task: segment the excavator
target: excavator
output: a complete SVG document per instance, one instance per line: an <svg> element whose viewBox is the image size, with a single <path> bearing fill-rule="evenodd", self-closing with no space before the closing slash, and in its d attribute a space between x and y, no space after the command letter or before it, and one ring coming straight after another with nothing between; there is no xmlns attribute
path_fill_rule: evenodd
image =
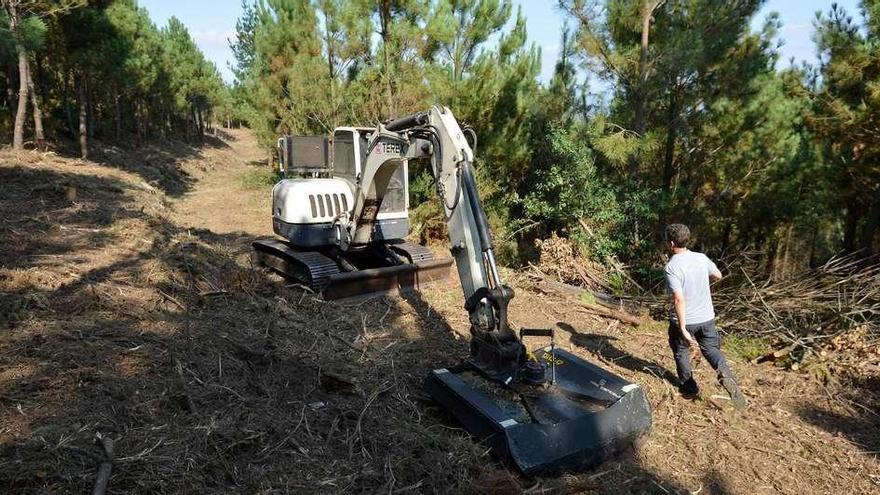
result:
<svg viewBox="0 0 880 495"><path fill-rule="evenodd" d="M279 161L288 177L273 187L273 229L283 240L261 239L252 243L261 264L332 300L397 290L417 289L423 284L446 277L453 260L435 259L428 249L403 240L408 233L408 161L427 160L433 175L436 192L443 206L454 260L470 325L470 355L455 366L432 369L423 382L426 392L476 439L489 447L501 461L528 476L585 469L596 465L630 447L651 429L651 410L643 388L556 346L554 329L509 328L508 307L515 291L503 282L495 257L493 239L477 189L473 167L475 135L471 129L462 129L448 107L434 106L427 110L379 124L375 127L343 127L335 129L332 138L286 136L278 140ZM530 350L524 345L526 339L549 339L546 344Z"/></svg>

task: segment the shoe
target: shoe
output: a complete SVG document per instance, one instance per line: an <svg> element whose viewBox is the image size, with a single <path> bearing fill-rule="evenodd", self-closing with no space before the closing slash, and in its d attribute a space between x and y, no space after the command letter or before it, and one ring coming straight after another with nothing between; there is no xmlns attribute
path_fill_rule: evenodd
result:
<svg viewBox="0 0 880 495"><path fill-rule="evenodd" d="M745 398L734 379L729 377L724 377L721 381L722 386L729 394L735 409L740 410L744 410L747 405Z"/></svg>
<svg viewBox="0 0 880 495"><path fill-rule="evenodd" d="M689 378L679 386L679 390L683 397L690 399L698 398L699 394L699 388L696 382L693 378Z"/></svg>

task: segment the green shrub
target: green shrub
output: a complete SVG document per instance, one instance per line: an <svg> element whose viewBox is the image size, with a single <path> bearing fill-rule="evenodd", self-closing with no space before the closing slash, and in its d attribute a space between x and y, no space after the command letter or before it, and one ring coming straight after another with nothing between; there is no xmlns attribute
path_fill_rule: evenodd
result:
<svg viewBox="0 0 880 495"><path fill-rule="evenodd" d="M722 347L729 355L744 361L751 361L763 355L768 351L769 345L766 339L735 334L728 334L724 336Z"/></svg>
<svg viewBox="0 0 880 495"><path fill-rule="evenodd" d="M240 178L240 183L243 189L260 189L272 186L280 180L281 180L282 176L279 171L265 167L261 167L261 168L249 171L243 174Z"/></svg>
<svg viewBox="0 0 880 495"><path fill-rule="evenodd" d="M557 127L552 126L545 149L541 150L541 160L536 165L533 190L522 199L524 214L541 223L550 231L565 231L593 260L602 261L622 248L621 240L617 237L618 228L624 218L612 189L600 179L596 171L594 154L585 140L576 138L576 134Z"/></svg>

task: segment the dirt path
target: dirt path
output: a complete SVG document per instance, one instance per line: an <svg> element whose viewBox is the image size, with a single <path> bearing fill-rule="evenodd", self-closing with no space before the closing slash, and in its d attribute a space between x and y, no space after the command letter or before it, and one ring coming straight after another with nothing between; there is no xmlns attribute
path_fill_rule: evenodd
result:
<svg viewBox="0 0 880 495"><path fill-rule="evenodd" d="M689 402L679 396L669 378L674 367L662 323L648 320L635 329L590 313L573 301L539 292L521 273L504 272L518 293L511 305L512 326L557 327L561 346L645 388L653 409L653 429L638 450L586 472L525 481L500 466L422 393L421 381L432 367L453 365L467 353L467 319L455 278L410 297L381 297L353 304L328 303L252 268L244 258L253 237L271 235L268 181L262 154L247 131L234 130L197 148L179 143L130 151L97 148L94 162L31 153L19 155L0 152L0 400L0 493L90 492L102 453L95 446L95 434L110 435L117 445L110 490L115 493L523 493L622 493L779 494L876 493L880 485L880 399L878 374L849 375L829 357L800 372L785 371L770 364L752 365L725 348L751 405L743 415L733 412L705 363L697 371L704 399ZM869 348L857 363L876 367L879 354Z"/></svg>
<svg viewBox="0 0 880 495"><path fill-rule="evenodd" d="M206 149L201 156L185 162L183 166L194 180L195 186L181 197L173 200L172 218L181 226L198 229L205 229L217 234L240 234L252 236L272 235L270 211L270 193L263 178L268 176L265 160L266 152L258 146L251 133L246 129L230 129L223 131L225 146Z"/></svg>

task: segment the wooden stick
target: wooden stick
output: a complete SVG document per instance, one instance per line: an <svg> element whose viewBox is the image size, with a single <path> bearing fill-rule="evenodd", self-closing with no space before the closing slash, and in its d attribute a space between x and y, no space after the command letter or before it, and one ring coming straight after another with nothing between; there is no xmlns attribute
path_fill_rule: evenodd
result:
<svg viewBox="0 0 880 495"><path fill-rule="evenodd" d="M632 326L638 326L642 323L638 318L623 312L606 308L597 304L582 302L584 301L578 301L579 304L586 309L602 316L603 316L615 319Z"/></svg>
<svg viewBox="0 0 880 495"><path fill-rule="evenodd" d="M112 466L114 446L113 440L109 436L101 435L99 432L96 436L96 441L100 441L104 451L105 456L105 460L100 463L98 470L96 482L91 495L104 495L108 486L112 470Z"/></svg>

